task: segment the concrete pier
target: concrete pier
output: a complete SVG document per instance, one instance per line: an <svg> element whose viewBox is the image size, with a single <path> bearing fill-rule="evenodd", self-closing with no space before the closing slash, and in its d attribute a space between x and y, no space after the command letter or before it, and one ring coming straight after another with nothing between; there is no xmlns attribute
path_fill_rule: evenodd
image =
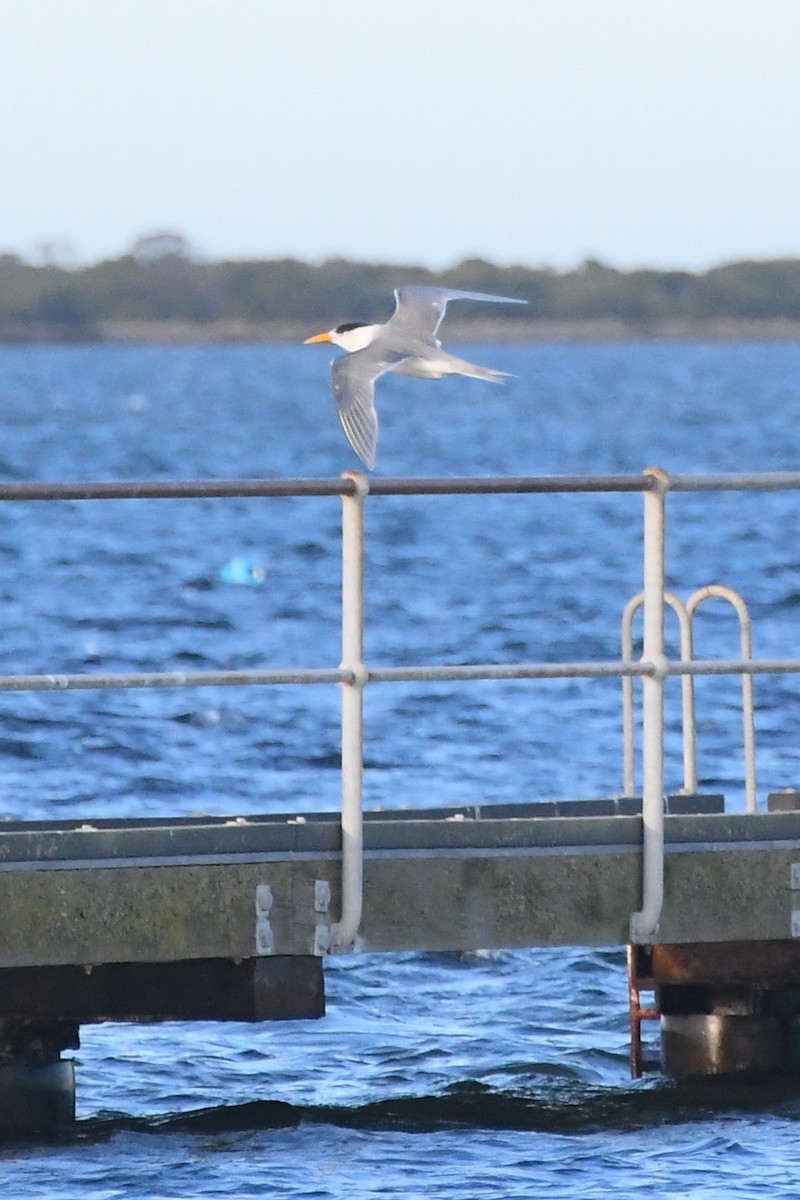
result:
<svg viewBox="0 0 800 1200"><path fill-rule="evenodd" d="M327 935L339 912L341 889L341 831L337 814L308 814L303 818L271 815L229 819L5 825L0 832L0 1008L8 970L72 967L93 971L104 964L158 964L325 956ZM364 824L364 912L357 946L365 951L452 950L541 945L625 945L641 888L642 821L632 800L371 813ZM665 899L658 944L795 942L799 928L800 812L725 814L720 797L681 797L665 816Z"/></svg>
<svg viewBox="0 0 800 1200"><path fill-rule="evenodd" d="M80 1024L109 1020L264 1020L321 1017L324 1013L323 965L341 898L341 830L337 813L162 821L7 824L0 832L0 1127L59 1123L71 1119L72 1067L61 1055L78 1042ZM357 949L368 951L427 950L462 951L493 947L625 944L641 886L642 824L638 799L369 813L364 822L364 914ZM665 817L665 899L658 943L632 948L633 982L654 992L653 1011L661 1020L664 1070L674 1075L770 1070L798 1065L797 1030L800 1019L800 941L797 915L800 811L726 815L720 796L673 797Z"/></svg>

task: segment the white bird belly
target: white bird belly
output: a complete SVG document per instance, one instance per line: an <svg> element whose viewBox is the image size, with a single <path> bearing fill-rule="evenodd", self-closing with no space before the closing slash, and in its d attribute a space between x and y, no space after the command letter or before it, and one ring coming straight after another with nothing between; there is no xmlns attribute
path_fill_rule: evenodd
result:
<svg viewBox="0 0 800 1200"><path fill-rule="evenodd" d="M507 373L473 364L442 350L429 356L409 356L388 369L396 373L427 379L440 379L446 376L460 375L499 383Z"/></svg>
<svg viewBox="0 0 800 1200"><path fill-rule="evenodd" d="M394 373L425 379L439 379L454 372L452 366L445 361L438 360L433 358L429 359L418 357L410 357L403 360L389 369Z"/></svg>

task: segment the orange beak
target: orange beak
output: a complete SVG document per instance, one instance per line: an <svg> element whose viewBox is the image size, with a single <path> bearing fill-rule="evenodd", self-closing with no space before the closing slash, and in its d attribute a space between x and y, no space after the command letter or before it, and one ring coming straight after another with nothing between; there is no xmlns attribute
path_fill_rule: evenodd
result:
<svg viewBox="0 0 800 1200"><path fill-rule="evenodd" d="M311 344L316 343L331 342L331 337L329 332L325 332L313 336L305 340L303 344Z"/></svg>

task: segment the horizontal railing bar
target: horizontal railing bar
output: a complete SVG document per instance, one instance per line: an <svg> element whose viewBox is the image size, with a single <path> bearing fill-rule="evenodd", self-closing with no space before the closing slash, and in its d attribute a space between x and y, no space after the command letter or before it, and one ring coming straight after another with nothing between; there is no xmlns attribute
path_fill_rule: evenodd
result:
<svg viewBox="0 0 800 1200"><path fill-rule="evenodd" d="M653 477L646 474L630 475L596 475L576 476L572 475L503 477L424 477L370 478L370 495L497 494L532 493L645 492L654 486Z"/></svg>
<svg viewBox="0 0 800 1200"><path fill-rule="evenodd" d="M693 660L689 662L669 661L667 673L671 675L742 675L787 674L800 673L800 659L789 659L727 660Z"/></svg>
<svg viewBox="0 0 800 1200"><path fill-rule="evenodd" d="M350 477L330 479L243 479L139 481L89 481L0 483L0 501L95 500L138 499L194 499L198 498L335 496L354 494L356 484ZM651 477L644 475L620 476L453 477L449 478L387 478L370 480L370 493L376 495L488 494L567 492L644 492L652 486Z"/></svg>
<svg viewBox="0 0 800 1200"><path fill-rule="evenodd" d="M127 499L176 499L251 497L340 496L355 493L355 482L349 478L325 479L288 479L252 479L129 481L26 482L14 483L0 483L0 501L104 500Z"/></svg>
<svg viewBox="0 0 800 1200"><path fill-rule="evenodd" d="M290 669L175 672L0 674L0 691L43 691L256 686L299 684L354 683L354 672L341 668ZM657 670L651 662L573 662L506 664L441 664L367 668L364 683L580 678L611 678L652 676ZM800 673L800 659L764 659L760 660L718 660L668 661L663 664L664 676L741 675Z"/></svg>
<svg viewBox="0 0 800 1200"><path fill-rule="evenodd" d="M351 477L328 479L249 479L11 482L0 483L0 501L108 500L127 499L184 499L266 497L337 496L354 494L356 485ZM639 493L649 491L656 485L654 476L646 472L634 475L572 475L497 477L391 477L370 479L369 495L444 495L535 493ZM800 490L800 472L766 472L745 474L669 475L668 488L673 491Z"/></svg>
<svg viewBox="0 0 800 1200"><path fill-rule="evenodd" d="M528 664L480 664L413 666L378 668L368 667L368 682L447 681L490 679L522 679L636 677L653 676L656 672L655 665L646 661L624 662L591 662ZM748 659L744 660L718 660L666 661L663 665L664 676L708 676L800 673L800 659Z"/></svg>
<svg viewBox="0 0 800 1200"><path fill-rule="evenodd" d="M636 677L653 676L656 672L655 665L646 661L623 662L586 662L564 663L433 665L374 668L367 668L368 682L388 682L526 679ZM666 661L663 665L664 676L739 675L800 673L800 659L718 660Z"/></svg>
<svg viewBox="0 0 800 1200"><path fill-rule="evenodd" d="M745 490L763 491L778 490L793 490L800 489L800 472L790 472L737 473L698 475L683 474L669 475L669 491L716 491Z"/></svg>
<svg viewBox="0 0 800 1200"><path fill-rule="evenodd" d="M354 672L341 668L184 672L107 673L56 673L0 675L0 691L46 691L206 687L211 686L254 686L284 684L301 684L354 683ZM385 682L513 679L640 676L652 674L654 669L650 663L606 663L500 664L432 665L367 669L364 682Z"/></svg>
<svg viewBox="0 0 800 1200"><path fill-rule="evenodd" d="M653 675L655 668L649 663L601 662L575 663L489 664L465 664L387 667L379 668L367 667L368 683L390 682L494 680L611 677Z"/></svg>
<svg viewBox="0 0 800 1200"><path fill-rule="evenodd" d="M104 689L169 688L254 686L284 684L308 684L353 683L353 672L339 668L291 669L224 671L119 673L80 673L12 674L0 675L0 691L48 691Z"/></svg>

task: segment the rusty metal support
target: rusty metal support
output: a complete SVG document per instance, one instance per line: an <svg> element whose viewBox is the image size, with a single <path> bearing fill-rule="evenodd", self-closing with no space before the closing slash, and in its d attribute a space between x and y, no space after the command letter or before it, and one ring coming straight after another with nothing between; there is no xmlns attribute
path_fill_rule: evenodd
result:
<svg viewBox="0 0 800 1200"><path fill-rule="evenodd" d="M787 939L767 941L736 941L654 945L650 951L652 975L657 985L756 985L768 988L795 986L800 988L800 941Z"/></svg>
<svg viewBox="0 0 800 1200"><path fill-rule="evenodd" d="M657 1005L641 1005L641 991L655 991L651 973L649 952L642 947L629 944L627 948L627 966L630 1026L630 1061L631 1077L638 1080L643 1074L641 1031L642 1020L657 1019L661 1016Z"/></svg>
<svg viewBox="0 0 800 1200"><path fill-rule="evenodd" d="M781 939L777 941L653 945L644 951L639 947L629 947L629 984L631 1015L631 1065L634 1078L641 1073L640 1022L647 1016L661 1016L662 1069L676 1077L797 1072L800 1068L796 1031L800 1013L800 943ZM640 1005L639 988L653 989L657 1006L651 1013Z"/></svg>

